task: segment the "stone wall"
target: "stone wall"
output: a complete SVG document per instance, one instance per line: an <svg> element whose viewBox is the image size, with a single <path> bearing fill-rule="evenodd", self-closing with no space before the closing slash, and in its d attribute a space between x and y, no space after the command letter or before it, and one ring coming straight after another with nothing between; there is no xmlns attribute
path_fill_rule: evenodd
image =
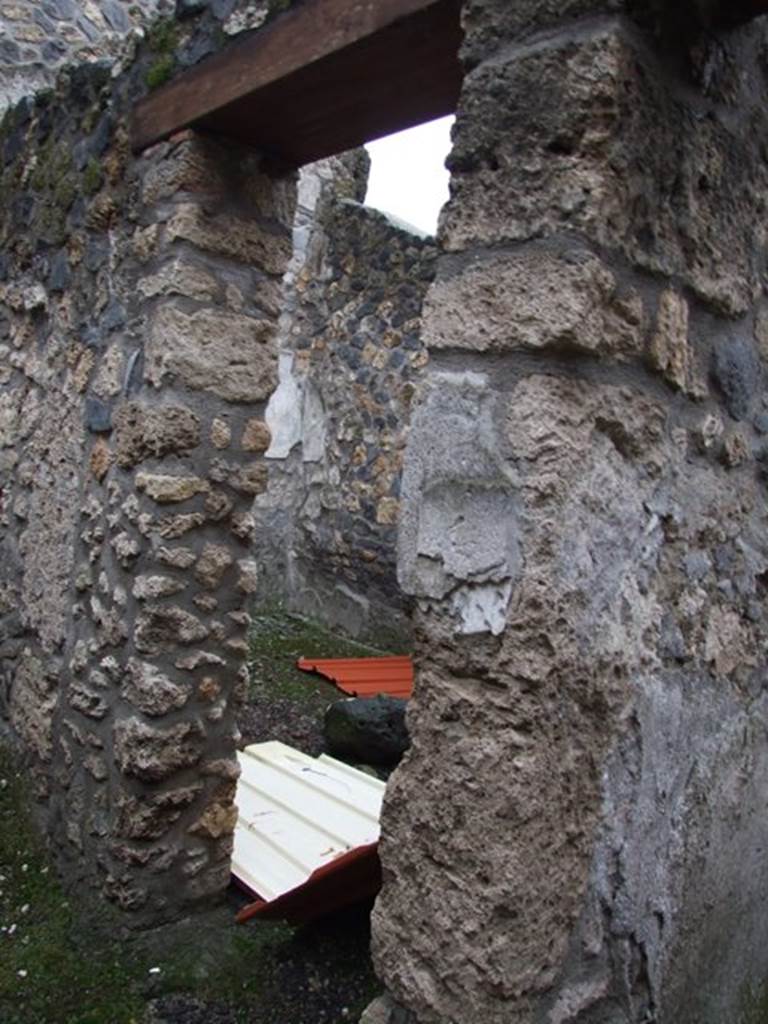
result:
<svg viewBox="0 0 768 1024"><path fill-rule="evenodd" d="M384 888L374 913L374 954L390 995L370 1009L366 1022L572 1024L713 1024L745 1020L749 999L768 981L768 939L765 793L768 782L766 663L766 361L765 234L768 27L762 20L720 36L697 34L693 8L682 26L673 5L582 0L566 3L466 0L466 74L452 157L452 197L439 232L443 253L423 314L430 363L414 415L405 463L399 557L400 582L416 599L417 687L408 715L413 747L388 786L383 823Z"/></svg>
<svg viewBox="0 0 768 1024"><path fill-rule="evenodd" d="M288 278L281 324L280 382L265 415L272 434L269 490L256 500L256 553L260 566L260 595L267 599L279 596L289 607L385 645L409 642L409 613L396 580L396 541L402 461L412 397L427 360L419 325L424 294L434 272L435 248L431 241L354 201L364 196L366 180L352 154L345 170L334 168L321 188L308 184L299 194L308 192L314 208L311 221L295 249L295 263Z"/></svg>
<svg viewBox="0 0 768 1024"><path fill-rule="evenodd" d="M260 27L271 17L287 9L293 0L9 0L0 6L0 113L24 97L53 86L60 69L78 64L99 63L117 68L129 68L138 48L154 55L145 72L147 84L153 87L163 83L177 70L193 65L220 48L229 38Z"/></svg>
<svg viewBox="0 0 768 1024"><path fill-rule="evenodd" d="M126 39L161 12L170 13L173 7L172 0L29 0L12 0L0 6L0 111L22 98L52 84L60 67L78 61L114 60L123 50Z"/></svg>
<svg viewBox="0 0 768 1024"><path fill-rule="evenodd" d="M236 709L243 678L248 598L257 585L251 546L253 497L266 487L269 434L262 415L277 381L277 330L282 277L290 256L295 184L267 177L256 154L184 134L133 159L124 123L159 57L151 35L128 69L114 79L103 65L83 65L61 75L55 90L19 104L2 121L0 197L0 485L2 492L0 639L2 715L25 746L38 795L45 801L51 840L69 879L85 878L141 921L168 915L227 886L234 819ZM175 30L179 49L216 34L208 14Z"/></svg>

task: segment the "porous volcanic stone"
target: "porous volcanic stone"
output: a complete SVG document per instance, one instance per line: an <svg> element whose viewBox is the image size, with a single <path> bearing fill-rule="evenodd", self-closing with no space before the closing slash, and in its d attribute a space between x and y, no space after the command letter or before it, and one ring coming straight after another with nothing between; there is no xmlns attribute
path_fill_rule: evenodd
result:
<svg viewBox="0 0 768 1024"><path fill-rule="evenodd" d="M329 751L334 755L372 764L393 764L398 762L410 745L405 720L407 700L380 695L373 698L351 698L338 701L330 705L326 712L324 720L324 736Z"/></svg>

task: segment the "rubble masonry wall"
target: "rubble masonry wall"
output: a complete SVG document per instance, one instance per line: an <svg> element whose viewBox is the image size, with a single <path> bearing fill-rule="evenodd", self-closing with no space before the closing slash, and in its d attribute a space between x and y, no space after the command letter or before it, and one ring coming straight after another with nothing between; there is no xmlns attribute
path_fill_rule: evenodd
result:
<svg viewBox="0 0 768 1024"><path fill-rule="evenodd" d="M269 489L255 501L255 554L260 566L259 596L266 600L283 599L289 607L383 646L409 646L411 614L396 580L396 541L403 453L406 443L411 402L427 359L421 335L421 309L427 287L434 276L435 243L355 201L364 195L367 174L359 173L360 156L344 157L348 170L336 167L321 188L304 189L305 176L316 172L314 167L302 171L298 199L307 190L316 207L294 250L294 262L286 282L280 337L280 383L265 414L272 433Z"/></svg>
<svg viewBox="0 0 768 1024"><path fill-rule="evenodd" d="M267 487L265 405L277 382L277 334L282 278L290 256L295 193L294 178L270 179L256 154L184 134L135 158L130 153L125 122L158 57L149 44L115 80L103 65L81 65L60 76L56 89L12 107L2 124L0 307L0 485L2 489L0 616L3 715L26 749L38 795L45 801L51 841L69 880L86 879L140 921L162 918L224 889L229 879L236 777L236 706L244 684L248 600L256 587L256 566L251 554L253 497ZM210 33L210 22L183 31Z"/></svg>

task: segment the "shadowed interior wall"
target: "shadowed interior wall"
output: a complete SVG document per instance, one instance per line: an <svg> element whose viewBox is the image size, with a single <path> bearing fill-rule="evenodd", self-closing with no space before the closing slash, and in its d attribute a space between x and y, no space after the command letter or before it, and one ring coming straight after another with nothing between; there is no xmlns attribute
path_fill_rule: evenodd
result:
<svg viewBox="0 0 768 1024"><path fill-rule="evenodd" d="M606 2L540 3L468 0L464 9L466 74L452 154L452 198L442 221L437 279L426 299L423 328L430 359L413 415L403 480L398 573L404 590L416 598L417 686L408 714L413 747L389 784L383 818L384 888L374 912L374 954L390 995L370 1008L365 1022L585 1024L656 1021L667 1024L738 1021L766 980L766 690L766 391L765 218L766 26L763 20L722 35L670 33L657 8Z"/></svg>
<svg viewBox="0 0 768 1024"><path fill-rule="evenodd" d="M286 281L280 335L280 382L265 415L273 436L269 450L270 482L267 491L255 500L255 554L261 566L259 596L266 600L283 599L290 608L382 646L409 646L409 610L397 583L395 561L402 459L407 437L411 399L426 362L420 319L424 294L433 277L436 250L433 241L354 201L365 193L367 170L354 152L326 169L326 178L318 181L315 166L303 170L300 190L315 207L297 232L293 264Z"/></svg>

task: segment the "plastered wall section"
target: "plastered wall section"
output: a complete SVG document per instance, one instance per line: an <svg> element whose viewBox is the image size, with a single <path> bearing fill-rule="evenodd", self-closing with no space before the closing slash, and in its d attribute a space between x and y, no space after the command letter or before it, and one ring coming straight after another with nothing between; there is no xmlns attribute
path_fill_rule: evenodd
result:
<svg viewBox="0 0 768 1024"><path fill-rule="evenodd" d="M290 256L295 182L268 178L254 153L184 134L135 158L129 150L125 120L156 56L151 49L117 80L99 66L80 67L62 75L55 91L19 105L3 121L0 288L0 454L2 497L0 640L2 717L27 753L31 781L43 803L52 844L69 881L85 880L142 922L161 918L221 891L228 884L236 777L236 708L244 683L248 600L256 588L257 568L251 553L253 498L267 486L265 404L277 382L276 332L282 276Z"/></svg>
<svg viewBox="0 0 768 1024"><path fill-rule="evenodd" d="M374 910L373 950L390 995L368 1010L366 1024L411 1023L704 1024L751 1019L766 980L766 675L766 360L765 248L766 26L760 21L720 36L668 34L656 13L609 3L521 3L469 0L464 8L466 73L452 156L452 198L441 224L438 275L425 303L426 380L414 411L403 479L399 572L402 587L416 599L417 686L408 712L412 748L388 786L383 819L384 888Z"/></svg>
<svg viewBox="0 0 768 1024"><path fill-rule="evenodd" d="M434 275L436 250L432 241L364 206L345 193L365 194L365 175L360 175L360 155L350 155L310 197L316 199L313 217L295 250L293 267L287 279L280 334L280 382L265 415L271 430L269 490L255 500L257 527L254 551L261 566L260 593L266 601L280 596L290 607L384 646L408 643L410 611L396 580L396 543L402 466L412 399L428 358L421 336L421 308L426 290Z"/></svg>

